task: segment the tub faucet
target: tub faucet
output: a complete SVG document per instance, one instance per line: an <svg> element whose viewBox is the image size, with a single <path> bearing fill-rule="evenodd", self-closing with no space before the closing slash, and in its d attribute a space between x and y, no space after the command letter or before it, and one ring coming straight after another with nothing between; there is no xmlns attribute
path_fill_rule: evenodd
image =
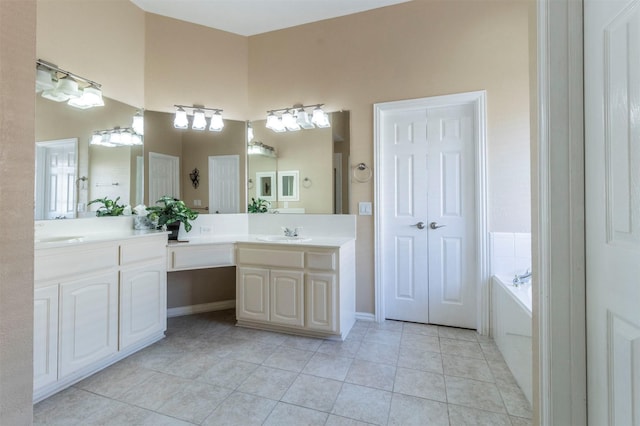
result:
<svg viewBox="0 0 640 426"><path fill-rule="evenodd" d="M512 282L515 287L519 287L519 285L527 283L530 281L532 274L533 273L529 270L531 269L527 269L525 273L520 275L516 274Z"/></svg>

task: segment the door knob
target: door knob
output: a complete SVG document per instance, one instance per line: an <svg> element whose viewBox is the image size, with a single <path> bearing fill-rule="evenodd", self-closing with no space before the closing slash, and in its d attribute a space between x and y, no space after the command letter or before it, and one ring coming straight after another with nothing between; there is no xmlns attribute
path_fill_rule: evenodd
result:
<svg viewBox="0 0 640 426"><path fill-rule="evenodd" d="M435 230L436 229L441 228L447 226L445 225L438 225L438 223L436 222L431 222L429 225L430 228Z"/></svg>
<svg viewBox="0 0 640 426"><path fill-rule="evenodd" d="M421 221L415 224L416 225L412 225L410 226L415 226L419 229L424 229L425 227L425 226L424 222Z"/></svg>

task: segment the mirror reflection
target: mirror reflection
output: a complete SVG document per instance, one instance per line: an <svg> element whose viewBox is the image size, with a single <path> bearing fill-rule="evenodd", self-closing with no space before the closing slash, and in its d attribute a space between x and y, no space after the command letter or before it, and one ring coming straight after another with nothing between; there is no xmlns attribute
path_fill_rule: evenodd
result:
<svg viewBox="0 0 640 426"><path fill-rule="evenodd" d="M331 127L277 133L265 127L266 120L251 121L254 136L249 145L247 160L248 168L247 178L248 198L261 198L270 202L270 211L289 213L347 214L349 210L349 163L350 141L349 111L330 113ZM269 195L264 193L267 186L270 190Z"/></svg>
<svg viewBox="0 0 640 426"><path fill-rule="evenodd" d="M108 197L112 199L120 197L120 203L129 204L133 206L143 201L143 145L107 147L89 144L95 131L110 129L131 127L134 114L138 112L138 108L104 97L104 107L81 110L62 103L53 102L37 95L35 127L36 147L35 220L93 216L97 205L88 206L88 202L94 199Z"/></svg>
<svg viewBox="0 0 640 426"><path fill-rule="evenodd" d="M224 126L221 131L178 129L174 127L174 114L150 111L145 111L145 150L148 154L146 183L148 196L146 200L147 205L153 204L160 196L167 195L182 199L191 208L204 213L235 213L246 212L246 189L244 184L246 149L246 121L224 120ZM191 176L198 170L198 184L195 184Z"/></svg>

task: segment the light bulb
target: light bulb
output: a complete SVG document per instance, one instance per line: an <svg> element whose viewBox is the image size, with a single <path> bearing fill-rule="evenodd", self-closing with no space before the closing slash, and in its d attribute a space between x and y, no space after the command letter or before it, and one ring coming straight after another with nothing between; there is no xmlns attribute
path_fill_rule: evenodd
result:
<svg viewBox="0 0 640 426"><path fill-rule="evenodd" d="M273 130L275 126L278 126L277 122L279 121L277 116L272 112L271 111L268 115L266 122L266 127Z"/></svg>
<svg viewBox="0 0 640 426"><path fill-rule="evenodd" d="M215 111L211 118L209 130L214 131L220 131L222 130L224 126L224 122L220 111Z"/></svg>
<svg viewBox="0 0 640 426"><path fill-rule="evenodd" d="M194 112L192 125L192 129L195 130L204 130L206 127L206 119L204 111L199 109L195 109Z"/></svg>
<svg viewBox="0 0 640 426"><path fill-rule="evenodd" d="M139 111L134 115L133 119L131 128L132 127L135 133L139 135L143 135L144 133L144 116L143 116L141 111Z"/></svg>
<svg viewBox="0 0 640 426"><path fill-rule="evenodd" d="M318 127L322 128L326 127L330 127L329 118L328 120L328 116L319 106L314 109L312 118L312 122Z"/></svg>
<svg viewBox="0 0 640 426"><path fill-rule="evenodd" d="M188 127L188 121L187 114L184 110L184 109L180 107L179 106L175 116L174 123L174 127L180 129L187 129Z"/></svg>

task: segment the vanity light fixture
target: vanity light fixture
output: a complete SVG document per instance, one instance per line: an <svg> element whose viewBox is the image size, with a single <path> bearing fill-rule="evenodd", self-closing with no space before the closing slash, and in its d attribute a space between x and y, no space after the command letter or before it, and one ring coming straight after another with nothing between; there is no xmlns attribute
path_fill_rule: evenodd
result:
<svg viewBox="0 0 640 426"><path fill-rule="evenodd" d="M104 106L102 95L101 85L93 81L62 69L56 65L40 59L36 60L36 93L42 92L42 97L57 102L68 102L69 105L81 109L86 109L99 106Z"/></svg>
<svg viewBox="0 0 640 426"><path fill-rule="evenodd" d="M197 106L173 105L177 108L174 120L174 127L180 129L187 129L189 126L189 121L186 109L192 109L192 121L191 128L195 130L205 130L207 126L207 122L206 111L213 111L210 121L209 130L214 131L221 131L225 125L222 116L222 109L207 108L203 106Z"/></svg>
<svg viewBox="0 0 640 426"><path fill-rule="evenodd" d="M305 106L297 104L290 108L286 108L267 111L267 116L266 127L276 132L293 131L297 131L301 129L309 129L330 127L330 123L328 115L322 108L323 104L309 105ZM305 110L313 108L311 115Z"/></svg>
<svg viewBox="0 0 640 426"><path fill-rule="evenodd" d="M143 144L142 137L132 128L124 128L116 127L112 129L100 130L94 132L90 141L90 145L95 145L107 147L134 146L139 146Z"/></svg>

